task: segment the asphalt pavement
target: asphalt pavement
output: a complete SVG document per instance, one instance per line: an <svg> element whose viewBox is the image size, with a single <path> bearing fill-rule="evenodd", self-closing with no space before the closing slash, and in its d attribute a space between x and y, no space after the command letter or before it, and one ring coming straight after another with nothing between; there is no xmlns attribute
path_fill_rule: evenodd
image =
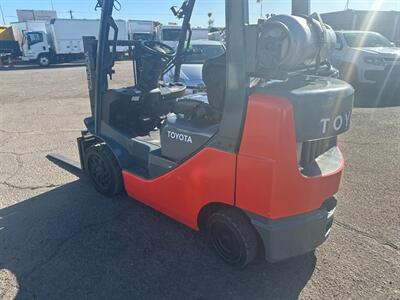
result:
<svg viewBox="0 0 400 300"><path fill-rule="evenodd" d="M0 299L298 299L400 299L400 107L356 108L353 114L351 131L340 138L340 144L347 161L346 170L341 189L337 197L339 203L331 235L327 242L313 253L276 264L271 264L258 260L242 271L227 266L215 256L202 235L125 196L109 199L97 194L83 174L67 172L46 158L49 153L58 153L78 161L75 139L83 128L82 121L89 113L85 68L81 66L70 66L63 68L37 69L19 69L0 72ZM113 85L129 84L131 65L119 62Z"/></svg>

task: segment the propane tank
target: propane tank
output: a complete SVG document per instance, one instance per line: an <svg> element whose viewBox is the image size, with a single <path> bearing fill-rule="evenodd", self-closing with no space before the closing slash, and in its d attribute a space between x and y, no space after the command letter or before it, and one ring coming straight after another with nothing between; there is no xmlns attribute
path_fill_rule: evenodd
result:
<svg viewBox="0 0 400 300"><path fill-rule="evenodd" d="M323 23L318 14L308 17L285 15L277 15L265 21L261 24L258 40L257 53L258 66L262 69L267 70L279 70L288 71L319 64L327 60L334 49L336 42L336 36L334 30L329 26ZM318 20L313 18L317 16Z"/></svg>

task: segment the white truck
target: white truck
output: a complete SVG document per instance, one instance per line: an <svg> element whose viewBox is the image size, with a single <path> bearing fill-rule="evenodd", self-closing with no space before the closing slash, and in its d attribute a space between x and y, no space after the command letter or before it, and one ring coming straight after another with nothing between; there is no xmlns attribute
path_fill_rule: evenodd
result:
<svg viewBox="0 0 400 300"><path fill-rule="evenodd" d="M11 23L12 30L15 41L16 41L21 45L23 41L24 35L25 32L38 31L47 32L46 25L49 21L27 20L29 21L21 22L15 22Z"/></svg>
<svg viewBox="0 0 400 300"><path fill-rule="evenodd" d="M35 31L25 31L23 35L23 39L21 47L23 55L21 60L37 62L41 67L48 67L51 63L62 62L68 62L83 58L84 54L83 36L98 36L100 24L100 20L72 19L54 19L46 24L46 31L41 30ZM118 40L128 40L128 29L126 21L116 19L116 23L119 29ZM128 47L116 47L120 56L128 54ZM112 29L110 32L110 40L114 39Z"/></svg>
<svg viewBox="0 0 400 300"><path fill-rule="evenodd" d="M395 85L400 75L400 48L398 48L386 38L379 33L368 31L336 31L337 40L337 44L331 60L332 64L340 71L342 78L356 86L372 86L376 84L388 87L393 80Z"/></svg>
<svg viewBox="0 0 400 300"><path fill-rule="evenodd" d="M177 47L177 46L179 39L181 28L181 26L177 25L160 25L157 29L157 40L170 46L171 47ZM205 28L193 28L192 31L192 36L191 40L208 40L209 36L209 30Z"/></svg>
<svg viewBox="0 0 400 300"><path fill-rule="evenodd" d="M155 25L153 21L139 20L129 20L128 22L129 40L142 40L146 41L150 40L154 40L155 36Z"/></svg>

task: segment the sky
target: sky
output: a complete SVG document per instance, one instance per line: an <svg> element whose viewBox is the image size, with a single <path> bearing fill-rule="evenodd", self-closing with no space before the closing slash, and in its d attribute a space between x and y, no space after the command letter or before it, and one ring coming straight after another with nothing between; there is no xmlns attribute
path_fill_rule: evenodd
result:
<svg viewBox="0 0 400 300"><path fill-rule="evenodd" d="M60 18L70 18L69 9L75 18L97 19L101 15L93 9L97 0L0 0L0 4L3 10L6 21L8 23L17 21L16 14L16 9L42 9L46 10L52 8L52 3ZM176 21L169 9L173 5L179 6L184 0L119 0L122 6L122 10L114 14L116 19L132 19L157 20L164 24ZM224 22L224 4L225 0L198 0L196 4L195 11L192 20L193 26L207 26L208 18L207 14L211 12L216 26L223 26ZM367 10L373 8L384 10L396 10L400 11L400 0L350 0L350 8ZM347 0L311 0L311 10L322 13L325 12L342 10L345 8ZM263 13L289 14L291 10L291 0L263 0ZM260 5L256 3L256 0L250 0L250 17L254 22L260 15Z"/></svg>

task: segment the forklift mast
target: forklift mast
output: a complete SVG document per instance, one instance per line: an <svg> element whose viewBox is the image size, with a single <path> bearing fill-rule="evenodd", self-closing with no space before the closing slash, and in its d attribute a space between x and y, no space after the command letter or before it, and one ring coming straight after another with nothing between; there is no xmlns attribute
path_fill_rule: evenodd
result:
<svg viewBox="0 0 400 300"><path fill-rule="evenodd" d="M226 51L227 59L226 82L226 87L225 100L230 104L225 106L218 137L212 141L212 146L218 149L233 153L237 151L240 145L241 133L246 113L247 97L249 82L249 76L246 71L246 59L245 38L245 26L249 21L249 17L248 0L240 0L236 1L226 1L226 37L227 47ZM114 37L117 29L112 16L115 3L115 0L98 0L98 6L102 9L100 30L98 38L95 76L93 84L94 94L94 119L95 125L94 133L101 136L101 119L102 113L101 109L104 95L108 86L108 81L107 76L112 75L113 55L110 51L109 39L110 29L114 29ZM175 73L175 81L181 65L184 53L187 36L190 29L190 21L196 0L187 0L183 7L186 7L183 20L183 27L180 36L175 63L176 68ZM115 39L113 46L115 47L117 40Z"/></svg>

